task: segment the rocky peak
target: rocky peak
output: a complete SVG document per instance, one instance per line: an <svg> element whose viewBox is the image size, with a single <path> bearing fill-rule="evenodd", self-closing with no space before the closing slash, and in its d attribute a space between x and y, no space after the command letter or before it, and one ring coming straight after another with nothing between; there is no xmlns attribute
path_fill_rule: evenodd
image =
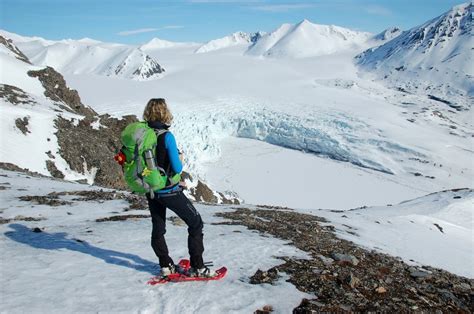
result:
<svg viewBox="0 0 474 314"><path fill-rule="evenodd" d="M0 35L0 44L1 44L7 48L7 49L13 53L16 59L20 60L29 64L31 64L30 60L24 55L20 49L14 45L12 40L10 39L8 39Z"/></svg>
<svg viewBox="0 0 474 314"><path fill-rule="evenodd" d="M126 77L133 79L140 80L146 80L155 78L166 70L158 64L158 62L140 49L134 49L129 53L121 63L117 66L113 72L108 74Z"/></svg>
<svg viewBox="0 0 474 314"><path fill-rule="evenodd" d="M438 46L442 49L449 42L459 36L466 35L472 33L472 3L470 3L453 7L451 10L440 16L420 26L409 31L401 43L409 48L415 48L420 47L425 51L429 50L434 47Z"/></svg>
<svg viewBox="0 0 474 314"><path fill-rule="evenodd" d="M133 75L135 75L143 79L148 79L153 77L154 76L162 73L166 70L160 66L160 64L148 55L144 55L145 59L143 63L133 72Z"/></svg>

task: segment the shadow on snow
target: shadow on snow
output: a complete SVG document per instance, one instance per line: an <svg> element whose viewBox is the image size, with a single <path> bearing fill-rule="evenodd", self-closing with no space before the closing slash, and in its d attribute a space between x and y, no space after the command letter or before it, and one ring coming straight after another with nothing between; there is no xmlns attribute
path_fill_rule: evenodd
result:
<svg viewBox="0 0 474 314"><path fill-rule="evenodd" d="M143 272L147 272L153 275L156 273L155 263L144 259L136 255L101 248L91 245L85 241L74 239L66 239L67 233L63 232L55 233L40 232L36 233L27 227L21 224L10 224L9 227L15 230L6 232L5 231L5 236L17 242L29 245L34 248L50 250L56 250L65 249L83 253L101 259L105 262L111 264L134 269Z"/></svg>

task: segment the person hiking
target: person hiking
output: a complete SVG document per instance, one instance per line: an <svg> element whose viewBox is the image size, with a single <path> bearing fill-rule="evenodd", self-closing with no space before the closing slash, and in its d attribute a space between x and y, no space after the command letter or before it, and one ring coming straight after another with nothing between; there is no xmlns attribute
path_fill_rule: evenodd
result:
<svg viewBox="0 0 474 314"><path fill-rule="evenodd" d="M148 193L146 194L150 211L152 218L152 224L151 245L155 253L158 258L162 276L166 276L179 270L169 255L167 244L164 236L166 232L166 210L168 208L177 214L188 226L188 246L191 267L186 275L197 277L211 277L217 274L204 265L202 254L204 250L203 239L203 222L199 213L188 198L184 195L183 190L182 183L172 183L168 180L167 185L162 189L155 191L153 196ZM149 127L154 129L157 135L156 158L156 164L167 172L167 176L171 178L175 175L181 173L183 168L182 161L182 156L178 149L174 135L169 130L173 117L164 98L155 98L148 101L143 114L143 119L147 122Z"/></svg>

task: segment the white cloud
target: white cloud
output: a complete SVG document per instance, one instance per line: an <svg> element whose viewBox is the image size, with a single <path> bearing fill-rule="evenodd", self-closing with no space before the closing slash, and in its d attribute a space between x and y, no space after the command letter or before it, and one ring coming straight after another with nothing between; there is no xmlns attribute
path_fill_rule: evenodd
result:
<svg viewBox="0 0 474 314"><path fill-rule="evenodd" d="M184 28L184 26L176 25L167 25L169 26L165 26L158 28L145 28L133 30L123 31L117 33L117 35L124 36L126 36L138 34L142 33L153 32L166 29L177 29Z"/></svg>
<svg viewBox="0 0 474 314"><path fill-rule="evenodd" d="M121 36L126 36L143 33L152 32L159 30L156 28L141 28L143 29L130 30L126 31L122 31L118 33L117 34Z"/></svg>
<svg viewBox="0 0 474 314"><path fill-rule="evenodd" d="M292 10L299 10L303 9L312 8L316 6L315 4L305 3L300 3L296 4L274 4L262 5L251 7L255 10L269 12L286 12Z"/></svg>
<svg viewBox="0 0 474 314"><path fill-rule="evenodd" d="M392 14L392 12L387 8L382 6L376 5L372 5L367 7L366 6L366 11L370 14L376 15L387 16Z"/></svg>

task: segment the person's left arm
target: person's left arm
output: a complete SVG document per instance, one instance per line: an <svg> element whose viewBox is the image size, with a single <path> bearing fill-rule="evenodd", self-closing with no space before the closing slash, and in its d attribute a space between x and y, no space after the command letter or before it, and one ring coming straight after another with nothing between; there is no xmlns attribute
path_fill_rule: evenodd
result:
<svg viewBox="0 0 474 314"><path fill-rule="evenodd" d="M174 136L171 132L167 132L165 135L165 147L167 151L170 162L171 168L174 173L181 173L183 167L182 163L180 159L180 155L177 146L176 141Z"/></svg>

